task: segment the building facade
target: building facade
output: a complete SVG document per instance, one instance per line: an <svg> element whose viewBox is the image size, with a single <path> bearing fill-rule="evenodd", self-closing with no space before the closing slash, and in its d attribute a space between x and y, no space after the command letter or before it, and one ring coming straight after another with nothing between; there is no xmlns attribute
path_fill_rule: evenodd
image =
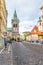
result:
<svg viewBox="0 0 43 65"><path fill-rule="evenodd" d="M38 30L40 33L38 35L39 39L43 39L43 7L42 5L40 9L41 11L41 17L39 17L38 26Z"/></svg>
<svg viewBox="0 0 43 65"><path fill-rule="evenodd" d="M7 35L8 39L10 37L12 37L12 28L7 28Z"/></svg>
<svg viewBox="0 0 43 65"><path fill-rule="evenodd" d="M5 34L6 36L7 28L7 16L8 14L6 9L5 0L0 0L0 39L2 39L2 36L3 38ZM1 40L0 40L0 41L1 41Z"/></svg>
<svg viewBox="0 0 43 65"><path fill-rule="evenodd" d="M12 36L17 39L18 36L19 38L19 20L17 16L16 9L14 13L14 18L12 20Z"/></svg>
<svg viewBox="0 0 43 65"><path fill-rule="evenodd" d="M38 40L38 27L35 25L31 32L31 40Z"/></svg>
<svg viewBox="0 0 43 65"><path fill-rule="evenodd" d="M0 35L4 35L7 31L7 16L8 14L6 9L5 0L0 0Z"/></svg>

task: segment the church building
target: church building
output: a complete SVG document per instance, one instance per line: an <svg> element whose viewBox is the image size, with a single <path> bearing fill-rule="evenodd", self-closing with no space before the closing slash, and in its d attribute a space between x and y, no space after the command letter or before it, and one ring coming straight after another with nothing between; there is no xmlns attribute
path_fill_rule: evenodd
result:
<svg viewBox="0 0 43 65"><path fill-rule="evenodd" d="M43 7L42 5L40 9L41 11L41 17L39 17L38 26L38 35L39 39L43 39Z"/></svg>
<svg viewBox="0 0 43 65"><path fill-rule="evenodd" d="M12 36L17 39L19 36L19 20L17 16L16 10L15 10L13 19L12 20Z"/></svg>

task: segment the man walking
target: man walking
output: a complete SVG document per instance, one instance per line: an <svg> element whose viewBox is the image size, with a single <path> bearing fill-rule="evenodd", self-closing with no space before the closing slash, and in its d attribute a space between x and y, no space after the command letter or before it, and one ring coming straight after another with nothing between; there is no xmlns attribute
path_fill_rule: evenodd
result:
<svg viewBox="0 0 43 65"><path fill-rule="evenodd" d="M7 47L7 38L8 37L4 36L4 43L6 49Z"/></svg>

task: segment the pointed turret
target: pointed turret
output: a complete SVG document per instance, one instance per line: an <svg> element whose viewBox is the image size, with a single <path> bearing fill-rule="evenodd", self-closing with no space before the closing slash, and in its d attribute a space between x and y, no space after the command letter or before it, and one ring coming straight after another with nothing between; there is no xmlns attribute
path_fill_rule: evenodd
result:
<svg viewBox="0 0 43 65"><path fill-rule="evenodd" d="M14 19L16 17L17 19L17 14L15 9L14 15Z"/></svg>
<svg viewBox="0 0 43 65"><path fill-rule="evenodd" d="M41 18L40 16L38 22L42 22Z"/></svg>

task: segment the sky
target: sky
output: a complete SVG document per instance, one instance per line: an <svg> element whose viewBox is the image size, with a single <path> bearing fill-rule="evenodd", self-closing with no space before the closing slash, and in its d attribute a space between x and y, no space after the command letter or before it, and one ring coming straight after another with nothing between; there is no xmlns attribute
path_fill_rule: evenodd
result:
<svg viewBox="0 0 43 65"><path fill-rule="evenodd" d="M6 4L6 6L8 13L8 18L7 19L8 23L7 27L12 27L12 25L11 24L14 13L15 9L16 10L18 18L19 18L19 32L21 33L27 31L31 31L34 26L38 24L39 16L40 18L41 14L40 8L42 4L43 6L43 0L5 0Z"/></svg>

